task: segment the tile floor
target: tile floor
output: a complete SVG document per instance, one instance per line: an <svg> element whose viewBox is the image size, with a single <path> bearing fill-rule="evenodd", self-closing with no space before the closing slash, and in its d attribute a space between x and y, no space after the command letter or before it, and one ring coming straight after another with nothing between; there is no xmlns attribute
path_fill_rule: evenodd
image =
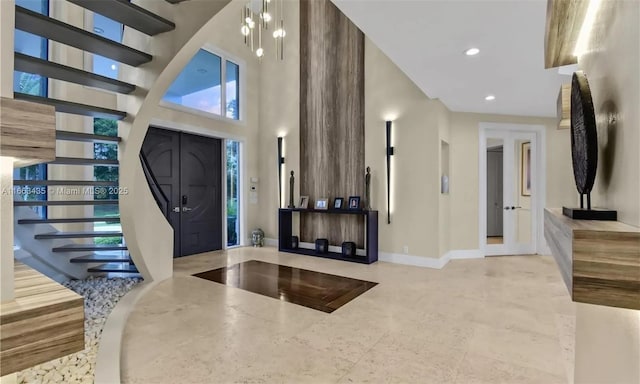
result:
<svg viewBox="0 0 640 384"><path fill-rule="evenodd" d="M575 310L552 258L539 256L505 257L452 261L441 270L428 269L380 262L370 266L291 254L280 254L273 248L239 248L223 253L211 253L178 259L174 265L174 278L161 283L139 301L127 324L123 345L122 378L124 383L540 383L571 383L573 378ZM252 259L377 282L377 286L330 314L190 276L196 273Z"/></svg>

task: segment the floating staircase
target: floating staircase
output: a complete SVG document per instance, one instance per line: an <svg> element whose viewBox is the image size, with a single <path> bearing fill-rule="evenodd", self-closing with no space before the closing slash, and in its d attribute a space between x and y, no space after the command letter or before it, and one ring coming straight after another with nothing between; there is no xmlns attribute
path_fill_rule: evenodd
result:
<svg viewBox="0 0 640 384"><path fill-rule="evenodd" d="M77 277L83 266L87 273L138 273L123 241L122 230L60 231L51 225L58 224L120 224L119 217L57 217L40 218L27 207L46 206L72 207L118 205L118 200L47 200L15 201L16 219L16 238L23 249L36 257L42 257L36 263L43 263L70 277ZM15 6L15 28L69 46L106 57L131 66L140 66L154 59L149 54L19 6ZM99 75L69 66L15 52L14 60L15 70L62 81L123 94L130 94L136 90L136 85ZM72 3L114 20L150 36L172 31L175 27L174 23L126 0L67 0ZM121 120L127 116L126 112L78 102L31 95L15 92L14 98L54 106L57 112L104 119ZM107 187L118 187L118 181L70 180L15 180L14 185L21 187L79 187L84 188ZM58 127L56 140L83 143L102 143L119 145L121 138L87 133L75 132ZM119 167L119 161L59 156L51 164L61 166L98 166ZM120 238L119 244L86 244L76 242L103 238ZM44 260L43 250L48 250L50 259ZM182 0L166 0L171 3L177 3Z"/></svg>

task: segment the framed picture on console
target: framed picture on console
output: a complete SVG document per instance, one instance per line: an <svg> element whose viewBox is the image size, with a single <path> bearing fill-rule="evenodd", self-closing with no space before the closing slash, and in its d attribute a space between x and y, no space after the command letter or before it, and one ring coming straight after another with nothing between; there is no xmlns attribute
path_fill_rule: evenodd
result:
<svg viewBox="0 0 640 384"><path fill-rule="evenodd" d="M315 209L320 210L327 210L328 208L328 198L321 198L317 200L316 199Z"/></svg>
<svg viewBox="0 0 640 384"><path fill-rule="evenodd" d="M306 209L308 208L308 204L309 198L308 196L300 196L300 198L298 206L296 208Z"/></svg>
<svg viewBox="0 0 640 384"><path fill-rule="evenodd" d="M360 196L350 196L348 202L348 209L353 210L360 210Z"/></svg>
<svg viewBox="0 0 640 384"><path fill-rule="evenodd" d="M342 197L338 197L334 199L334 202L333 209L342 209L343 207L344 200Z"/></svg>

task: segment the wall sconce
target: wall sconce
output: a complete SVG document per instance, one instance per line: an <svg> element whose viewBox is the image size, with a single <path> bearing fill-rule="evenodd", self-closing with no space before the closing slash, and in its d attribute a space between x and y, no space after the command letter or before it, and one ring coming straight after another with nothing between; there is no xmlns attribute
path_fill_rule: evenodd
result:
<svg viewBox="0 0 640 384"><path fill-rule="evenodd" d="M386 157L387 179L387 204L388 224L391 224L390 217L390 210L391 208L390 203L391 197L390 199L391 179L391 171L390 162L391 158L394 154L394 148L391 144L391 135L392 121L386 121Z"/></svg>
<svg viewBox="0 0 640 384"><path fill-rule="evenodd" d="M278 151L278 175L279 197L279 206L282 207L282 167L285 162L285 159L283 155L283 137L278 137L277 139Z"/></svg>

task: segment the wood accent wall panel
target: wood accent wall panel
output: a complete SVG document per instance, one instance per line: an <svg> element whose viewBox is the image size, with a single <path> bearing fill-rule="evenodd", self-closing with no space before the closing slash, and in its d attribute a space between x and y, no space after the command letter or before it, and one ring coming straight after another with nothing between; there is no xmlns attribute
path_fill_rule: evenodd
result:
<svg viewBox="0 0 640 384"><path fill-rule="evenodd" d="M557 101L557 109L558 125L558 129L570 129L571 117L571 85L572 84L569 83L561 85L558 96Z"/></svg>
<svg viewBox="0 0 640 384"><path fill-rule="evenodd" d="M56 128L55 117L55 107L37 103L16 100L2 97L0 101L0 156L15 157L14 166L18 167L36 164L55 160L55 148L56 144L55 133Z"/></svg>
<svg viewBox="0 0 640 384"><path fill-rule="evenodd" d="M601 305L640 310L640 229L620 222L583 220L574 220L562 215L561 209L545 209L545 236L560 269L573 301Z"/></svg>
<svg viewBox="0 0 640 384"><path fill-rule="evenodd" d="M79 295L32 269L20 263L15 263L15 300L0 303L0 376L16 372L84 349L84 299Z"/></svg>
<svg viewBox="0 0 640 384"><path fill-rule="evenodd" d="M300 188L300 194L310 196L310 207L319 198L330 197L330 205L335 197L343 197L356 196L364 197L364 47L364 34L328 0L302 0L300 6ZM301 241L313 242L317 238L327 238L332 245L339 245L344 241L354 241L361 249L364 245L364 223L360 215L317 215L309 213L301 215Z"/></svg>
<svg viewBox="0 0 640 384"><path fill-rule="evenodd" d="M568 65L577 63L577 59L573 54L576 44L586 13L589 4L589 0L547 0L547 7L545 37L545 69Z"/></svg>

